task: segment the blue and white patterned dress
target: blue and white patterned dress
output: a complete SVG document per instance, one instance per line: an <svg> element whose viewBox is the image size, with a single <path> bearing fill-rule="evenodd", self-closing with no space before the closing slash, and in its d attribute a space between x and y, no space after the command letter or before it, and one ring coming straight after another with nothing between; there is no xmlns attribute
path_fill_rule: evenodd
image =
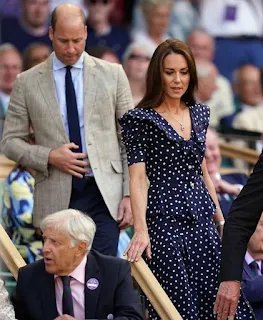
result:
<svg viewBox="0 0 263 320"><path fill-rule="evenodd" d="M206 105L197 104L189 107L192 124L191 138L187 140L180 136L168 122L158 113L153 109L138 108L127 112L119 121L122 127L122 140L126 148L129 165L140 162L146 162L146 172L150 183L146 219L151 243L152 259L147 262L150 268L183 318L187 320L203 320L217 319L213 314L213 306L216 297L220 264L221 242L212 219L215 210L215 206L202 179L202 171L201 167L205 150L206 133L209 122L209 109ZM252 309L242 297L239 304L236 319L255 319ZM154 309L149 305L149 319L160 319Z"/></svg>

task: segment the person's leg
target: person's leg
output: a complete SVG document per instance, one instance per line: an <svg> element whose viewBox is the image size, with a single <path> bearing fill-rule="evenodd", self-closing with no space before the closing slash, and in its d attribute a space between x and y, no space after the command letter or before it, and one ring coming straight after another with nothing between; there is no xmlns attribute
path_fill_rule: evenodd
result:
<svg viewBox="0 0 263 320"><path fill-rule="evenodd" d="M119 235L119 229L118 224L112 217L106 205L94 179L86 183L86 187L81 193L73 191L70 203L69 208L77 209L83 212L88 214L94 221L97 228L93 243L92 248L98 251L103 254L115 256L117 255L117 251Z"/></svg>

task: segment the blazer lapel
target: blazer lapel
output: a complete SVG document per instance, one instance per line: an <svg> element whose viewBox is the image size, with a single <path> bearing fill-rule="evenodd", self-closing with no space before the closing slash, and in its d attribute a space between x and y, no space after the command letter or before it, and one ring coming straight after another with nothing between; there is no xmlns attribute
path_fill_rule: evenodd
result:
<svg viewBox="0 0 263 320"><path fill-rule="evenodd" d="M45 271L44 271L42 279L42 283L40 288L39 288L41 292L41 299L43 310L43 319L49 320L54 319L59 316L58 315L56 304L55 287L54 275L50 274Z"/></svg>
<svg viewBox="0 0 263 320"><path fill-rule="evenodd" d="M245 260L243 264L243 269L246 274L248 278L252 279L254 277L253 273L251 269Z"/></svg>
<svg viewBox="0 0 263 320"><path fill-rule="evenodd" d="M42 92L43 97L46 102L47 108L50 114L53 118L59 130L67 142L68 140L69 142L68 137L66 131L64 127L63 121L58 102L57 97L52 69L52 63L54 54L53 52L44 64L43 62L43 68L39 71L38 78L39 86Z"/></svg>
<svg viewBox="0 0 263 320"><path fill-rule="evenodd" d="M85 318L88 319L95 319L96 315L97 305L100 293L101 284L101 280L99 268L96 260L91 251L88 256L86 267L85 280Z"/></svg>
<svg viewBox="0 0 263 320"><path fill-rule="evenodd" d="M99 84L98 79L100 72L96 67L96 63L95 62L88 54L84 52L84 120L85 136L87 136L91 123L91 116L95 104L95 100Z"/></svg>

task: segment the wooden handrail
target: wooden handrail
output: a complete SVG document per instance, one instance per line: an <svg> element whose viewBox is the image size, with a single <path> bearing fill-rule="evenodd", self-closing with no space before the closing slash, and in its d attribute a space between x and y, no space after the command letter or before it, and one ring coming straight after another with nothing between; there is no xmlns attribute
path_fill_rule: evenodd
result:
<svg viewBox="0 0 263 320"><path fill-rule="evenodd" d="M4 156L5 155L0 154L0 180L5 180L11 171L12 171L16 164L14 161L10 160Z"/></svg>
<svg viewBox="0 0 263 320"><path fill-rule="evenodd" d="M221 155L227 157L231 158L244 160L246 162L254 165L257 161L259 157L259 153L256 151L252 149L248 148L239 147L229 143L220 143L220 147Z"/></svg>
<svg viewBox="0 0 263 320"><path fill-rule="evenodd" d="M15 279L17 279L18 273L19 268L24 266L26 264L24 260L21 256L20 254L11 240L1 224L0 225L0 255L1 257L4 261L6 265L13 275Z"/></svg>
<svg viewBox="0 0 263 320"><path fill-rule="evenodd" d="M151 303L153 307L159 315L162 320L182 320L182 318L173 304L151 271L142 258L136 262L131 263L131 268L132 274L136 281Z"/></svg>

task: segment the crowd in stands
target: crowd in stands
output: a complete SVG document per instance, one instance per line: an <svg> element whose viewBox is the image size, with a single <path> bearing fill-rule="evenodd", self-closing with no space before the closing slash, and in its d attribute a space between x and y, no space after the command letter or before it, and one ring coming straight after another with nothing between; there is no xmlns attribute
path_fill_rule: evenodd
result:
<svg viewBox="0 0 263 320"><path fill-rule="evenodd" d="M248 176L243 173L220 174L224 162L220 154L219 142L225 130L237 133L232 143L244 147L252 146L238 138L237 130L241 130L243 135L256 132L263 135L263 2L255 0L130 0L72 0L67 2L78 5L84 11L88 33L84 50L91 56L117 64L121 64L126 75L131 91L134 108L142 99L146 91L146 76L150 61L158 45L170 38L176 38L184 41L190 48L195 59L198 81L198 87L195 93L196 101L210 106L210 128L207 132L205 157L209 174L215 187L223 215L226 219L232 203L246 183ZM51 13L55 7L68 1L62 0L3 0L0 5L0 142L2 138L3 129L13 86L18 75L46 61L52 52L52 43L50 36ZM42 258L43 254L40 228L33 225L33 211L35 180L35 170L19 164L9 174L0 193L3 198L3 206L0 220L18 250L27 263L31 263ZM243 283L242 288L256 315L259 320L263 317L263 293L262 289L263 273L261 258L256 255L256 248L262 240L262 217L256 230L250 241L244 263ZM134 230L130 227L120 232L117 256L122 257ZM34 143L34 128L30 128L28 143ZM262 144L259 140L254 147L257 151L262 148ZM103 99L106 104L107 93ZM0 293L2 283L0 278Z"/></svg>

